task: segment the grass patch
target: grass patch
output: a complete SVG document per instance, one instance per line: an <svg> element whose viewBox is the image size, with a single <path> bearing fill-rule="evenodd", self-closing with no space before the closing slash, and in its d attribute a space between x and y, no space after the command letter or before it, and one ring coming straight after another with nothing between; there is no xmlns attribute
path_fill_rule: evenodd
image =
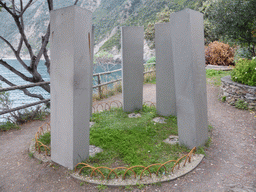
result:
<svg viewBox="0 0 256 192"><path fill-rule="evenodd" d="M38 141L39 141L45 145L49 147L51 143L51 132L45 132L43 135L39 136ZM41 151L45 151L45 149L42 145L40 148ZM51 152L48 150L47 148L47 152Z"/></svg>
<svg viewBox="0 0 256 192"><path fill-rule="evenodd" d="M212 84L210 85L220 86L221 84L221 78L225 76L231 75L231 71L224 71L211 69L207 69L206 72L207 83Z"/></svg>
<svg viewBox="0 0 256 192"><path fill-rule="evenodd" d="M96 123L90 130L90 144L97 146L103 149L103 152L99 153L84 162L96 167L102 166L113 167L124 166L128 167L136 165L140 165L147 166L156 163L163 163L169 160L176 160L181 156L189 152L190 150L184 146L174 145L170 145L163 142L169 135L178 135L177 122L177 118L173 116L166 117L166 124L153 123L152 119L157 116L155 107L143 106L143 110L137 111L141 114L141 118L128 118L128 114L119 108L113 109L109 111L105 111L100 113L93 113L91 120ZM87 175L91 174L91 169L83 169L82 174ZM143 169L141 168L135 168L134 171L139 175ZM158 167L150 167L150 171L155 172L157 171ZM121 175L126 171L122 170L117 170L117 175ZM102 169L103 174L108 174L108 170ZM168 164L166 168L170 168L174 164ZM163 167L160 172L165 170ZM132 173L128 172L127 176ZM148 172L144 173L148 175Z"/></svg>
<svg viewBox="0 0 256 192"><path fill-rule="evenodd" d="M12 129L20 129L18 125L9 121L6 122L2 124L0 124L0 132L4 132Z"/></svg>

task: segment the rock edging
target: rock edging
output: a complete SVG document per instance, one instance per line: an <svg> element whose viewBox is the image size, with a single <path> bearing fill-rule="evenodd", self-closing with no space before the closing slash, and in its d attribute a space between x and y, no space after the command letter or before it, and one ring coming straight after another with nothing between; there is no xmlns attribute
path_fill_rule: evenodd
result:
<svg viewBox="0 0 256 192"><path fill-rule="evenodd" d="M226 76L221 78L221 83L219 95L219 99L221 99L226 98L223 100L227 101L227 103L231 105L235 105L235 102L239 100L241 100L245 101L248 105L248 109L255 110L256 110L256 87L254 86L245 85L240 83L235 82L231 80L231 76Z"/></svg>

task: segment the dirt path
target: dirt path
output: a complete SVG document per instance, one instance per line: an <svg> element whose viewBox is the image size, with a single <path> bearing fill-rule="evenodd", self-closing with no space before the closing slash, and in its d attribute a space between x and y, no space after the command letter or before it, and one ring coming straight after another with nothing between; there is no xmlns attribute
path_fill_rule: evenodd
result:
<svg viewBox="0 0 256 192"><path fill-rule="evenodd" d="M144 187L142 191L237 191L256 191L256 121L255 114L250 114L250 112L239 110L217 100L218 88L207 85L208 109L208 119L210 124L214 127L212 143L207 152L207 156L197 168L192 172L177 180L164 183L160 186L149 185ZM38 121L34 121L21 126L20 130L3 133L0 133L0 191L69 191L98 191L97 185L85 184L80 187L80 181L75 180L69 176L69 172L66 168L50 166L47 162L42 164L37 160L29 157L28 152L28 147L30 142L38 128L44 122ZM148 84L144 86L144 100L155 102L155 85ZM113 188L109 187L104 191L125 191L125 188ZM121 94L119 94L103 101L117 100L121 100ZM135 188L131 191L140 191L139 189Z"/></svg>

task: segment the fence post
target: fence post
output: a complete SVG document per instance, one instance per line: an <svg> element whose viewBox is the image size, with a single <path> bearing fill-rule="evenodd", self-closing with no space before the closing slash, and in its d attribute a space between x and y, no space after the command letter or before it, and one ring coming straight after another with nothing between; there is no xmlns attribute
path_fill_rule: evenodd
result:
<svg viewBox="0 0 256 192"><path fill-rule="evenodd" d="M102 96L101 86L98 87L98 93L101 100ZM100 74L97 74L98 80L98 85L102 84L101 83L101 79Z"/></svg>

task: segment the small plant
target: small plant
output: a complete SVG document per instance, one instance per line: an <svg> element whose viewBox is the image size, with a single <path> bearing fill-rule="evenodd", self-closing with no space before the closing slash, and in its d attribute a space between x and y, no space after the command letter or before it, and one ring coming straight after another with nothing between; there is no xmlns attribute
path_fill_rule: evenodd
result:
<svg viewBox="0 0 256 192"><path fill-rule="evenodd" d="M39 137L38 141L42 142L44 145L50 145L51 141L51 133L49 132L47 132L45 133Z"/></svg>
<svg viewBox="0 0 256 192"><path fill-rule="evenodd" d="M11 121L14 122L19 125L19 124L23 124L33 120L39 120L43 121L45 116L49 115L49 112L45 109L47 108L41 109L42 106L37 106L36 109L27 109L21 110L14 112L10 113L11 116L7 118Z"/></svg>
<svg viewBox="0 0 256 192"><path fill-rule="evenodd" d="M127 185L126 187L125 185L125 189L130 191L134 189L133 188L131 185Z"/></svg>
<svg viewBox="0 0 256 192"><path fill-rule="evenodd" d="M7 131L13 129L20 129L18 125L12 122L8 121L6 122L5 122L1 124L0 125L0 132Z"/></svg>
<svg viewBox="0 0 256 192"><path fill-rule="evenodd" d="M234 68L231 74L231 77L232 81L233 81L251 86L256 86L256 61L255 56L252 60L244 59L239 59L236 65L235 70Z"/></svg>
<svg viewBox="0 0 256 192"><path fill-rule="evenodd" d="M213 126L209 125L208 126L208 130L210 133L213 129Z"/></svg>
<svg viewBox="0 0 256 192"><path fill-rule="evenodd" d="M86 183L82 182L81 181L80 186L82 186Z"/></svg>
<svg viewBox="0 0 256 192"><path fill-rule="evenodd" d="M28 154L31 159L33 157L33 153L32 152L28 152L30 153Z"/></svg>
<svg viewBox="0 0 256 192"><path fill-rule="evenodd" d="M152 57L146 62L147 64L152 63L156 63L156 57Z"/></svg>
<svg viewBox="0 0 256 192"><path fill-rule="evenodd" d="M160 182L155 182L157 183L153 183L153 185L161 187L160 186L163 184Z"/></svg>
<svg viewBox="0 0 256 192"><path fill-rule="evenodd" d="M49 132L47 132L45 133L38 138L38 142L39 141L45 145L48 146L51 144L51 133ZM41 151L45 151L45 149L42 145L40 148ZM47 152L49 152L51 151L47 149Z"/></svg>
<svg viewBox="0 0 256 192"><path fill-rule="evenodd" d="M150 72L152 73L146 73L144 76L144 83L148 83L155 84L156 82L156 73L154 72Z"/></svg>
<svg viewBox="0 0 256 192"><path fill-rule="evenodd" d="M226 96L223 96L221 99L222 102L225 102L226 100Z"/></svg>
<svg viewBox="0 0 256 192"><path fill-rule="evenodd" d="M144 188L146 186L143 184L138 185L140 184L136 184L138 188L139 190L140 188L140 190Z"/></svg>
<svg viewBox="0 0 256 192"><path fill-rule="evenodd" d="M108 186L106 186L102 184L98 185L97 187L99 191L103 191L108 188L106 187Z"/></svg>
<svg viewBox="0 0 256 192"><path fill-rule="evenodd" d="M206 64L217 65L226 65L224 66L234 65L234 52L235 54L234 48L230 47L229 45L221 42L215 41L211 43L205 49L205 56Z"/></svg>
<svg viewBox="0 0 256 192"><path fill-rule="evenodd" d="M247 104L244 100L240 100L239 98L239 100L235 102L235 107L239 109L246 110L248 109L248 102Z"/></svg>

